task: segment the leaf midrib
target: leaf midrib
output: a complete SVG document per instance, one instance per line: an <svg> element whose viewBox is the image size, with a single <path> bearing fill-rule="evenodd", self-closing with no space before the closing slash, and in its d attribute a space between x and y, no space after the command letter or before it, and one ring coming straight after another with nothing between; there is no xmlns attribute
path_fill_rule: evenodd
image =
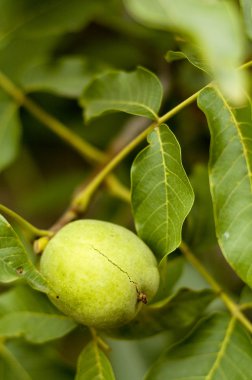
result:
<svg viewBox="0 0 252 380"><path fill-rule="evenodd" d="M220 365L221 361L224 356L231 338L232 333L233 333L236 321L236 317L232 317L227 327L224 339L223 339L220 350L217 355L216 359L210 371L205 380L213 380L213 377Z"/></svg>
<svg viewBox="0 0 252 380"><path fill-rule="evenodd" d="M153 115L154 119L157 120L158 120L158 116L151 108L144 104L138 102L130 101L120 100L122 101L116 100L95 100L92 102L97 104L98 103L102 105L103 104L121 104L123 103L130 106L134 105L135 106L142 108L146 110Z"/></svg>
<svg viewBox="0 0 252 380"><path fill-rule="evenodd" d="M167 225L169 225L168 221L170 220L169 217L168 204L167 199L168 201L168 188L167 175L167 171L164 169L166 168L165 153L162 148L163 148L162 142L160 134L161 134L160 129L159 127L157 130L157 134L159 142L160 150L161 154L162 162L163 165L161 167L163 168L165 185L165 197L166 201L165 202L167 219ZM165 241L166 247L166 252L168 249L168 244L167 233L165 237L166 243ZM166 229L169 230L169 228Z"/></svg>
<svg viewBox="0 0 252 380"><path fill-rule="evenodd" d="M100 355L98 346L96 342L93 342L93 346L95 357L96 362L98 371L98 375L100 380L105 380L104 373L103 374L103 369L101 361L101 355Z"/></svg>

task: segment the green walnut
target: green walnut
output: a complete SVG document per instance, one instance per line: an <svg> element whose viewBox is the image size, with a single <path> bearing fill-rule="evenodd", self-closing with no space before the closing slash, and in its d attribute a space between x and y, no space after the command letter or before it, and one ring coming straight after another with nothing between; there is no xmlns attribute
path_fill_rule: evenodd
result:
<svg viewBox="0 0 252 380"><path fill-rule="evenodd" d="M123 227L103 221L93 220L79 220L70 223L62 228L49 242L41 258L40 268L42 273L48 282L55 295L50 297L52 301L60 310L80 323L102 329L115 327L125 324L133 319L144 303L149 302L156 292L159 284L159 274L155 257L148 247L133 233Z"/></svg>

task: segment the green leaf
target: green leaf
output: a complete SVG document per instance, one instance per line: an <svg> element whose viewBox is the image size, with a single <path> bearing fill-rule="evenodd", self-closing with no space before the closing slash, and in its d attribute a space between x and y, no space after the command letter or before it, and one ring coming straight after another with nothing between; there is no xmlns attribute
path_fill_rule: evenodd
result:
<svg viewBox="0 0 252 380"><path fill-rule="evenodd" d="M100 8L100 0L94 0L91 2L87 0L80 1L76 0L69 1L65 0L44 1L39 3L35 3L28 0L15 0L10 3L9 1L1 1L0 8L1 21L0 26L0 40L8 39L13 36L28 36L34 38L51 35L59 35L64 33L77 31L87 24L93 17Z"/></svg>
<svg viewBox="0 0 252 380"><path fill-rule="evenodd" d="M200 164L195 166L192 173L190 177L190 181L192 185L194 191L195 197L195 201L191 211L188 217L188 222L186 226L185 233L185 239L193 250L199 252L212 247L217 244L215 229L215 225L213 211L213 207L210 190L209 181L208 171L207 167Z"/></svg>
<svg viewBox="0 0 252 380"><path fill-rule="evenodd" d="M17 285L4 292L0 294L0 317L16 312L27 311L32 311L37 313L52 314L61 314L56 308L43 293L38 292L34 290L28 285L18 285Z"/></svg>
<svg viewBox="0 0 252 380"><path fill-rule="evenodd" d="M6 168L16 157L18 150L20 141L21 129L18 112L18 106L12 101L8 98L2 95L2 92L0 95L0 153L0 171Z"/></svg>
<svg viewBox="0 0 252 380"><path fill-rule="evenodd" d="M240 0L241 8L242 6L244 20L248 37L251 39L252 39L252 0Z"/></svg>
<svg viewBox="0 0 252 380"><path fill-rule="evenodd" d="M246 304L249 309L252 309L252 289L247 286L244 286L240 295L240 304L242 305Z"/></svg>
<svg viewBox="0 0 252 380"><path fill-rule="evenodd" d="M160 277L160 281L159 288L157 293L152 301L152 303L154 303L168 297L168 296L179 279L182 274L184 266L184 258L180 256L174 258L170 260L170 255L168 259L168 257L160 263L159 268Z"/></svg>
<svg viewBox="0 0 252 380"><path fill-rule="evenodd" d="M0 378L6 380L32 380L32 379L27 372L18 361L11 353L2 343L0 346Z"/></svg>
<svg viewBox="0 0 252 380"><path fill-rule="evenodd" d="M251 379L252 343L251 338L248 333L243 327L236 322L235 318L225 314L213 315L201 323L191 336L181 343L170 348L154 365L146 377L146 380L178 379L183 380L215 380L226 379L230 380Z"/></svg>
<svg viewBox="0 0 252 380"><path fill-rule="evenodd" d="M199 106L206 115L211 133L211 144L209 168L210 186L212 195L216 228L216 232L219 244L226 259L240 277L248 284L252 287L252 243L251 239L252 231L252 157L251 153L252 149L252 130L251 115L249 120L241 121L236 119L234 111L230 106L217 88L209 86L202 91L198 99Z"/></svg>
<svg viewBox="0 0 252 380"><path fill-rule="evenodd" d="M98 379L103 380L114 380L115 378L111 365L107 357L103 352L98 346L96 342L92 341L86 346L80 355L78 360L77 371L76 375L75 380L94 380Z"/></svg>
<svg viewBox="0 0 252 380"><path fill-rule="evenodd" d="M46 345L33 345L29 344L24 341L16 339L6 342L5 349L9 357L8 370L11 371L17 368L17 376L7 377L7 368L6 371L6 376L2 377L0 372L1 379L6 380L21 380L18 376L18 371L21 373L25 373L27 377L24 377L25 380L29 379L30 380L74 380L74 375L73 371L68 365L64 363L62 359L56 350L48 344ZM5 358L0 358L0 367L5 364Z"/></svg>
<svg viewBox="0 0 252 380"><path fill-rule="evenodd" d="M16 273L13 273L13 270L8 267L4 262L0 261L0 283L9 283L14 281L17 280L18 276Z"/></svg>
<svg viewBox="0 0 252 380"><path fill-rule="evenodd" d="M128 73L129 72L117 71L109 72L93 80L85 90L81 98L81 104L85 109L85 117L88 120L108 112L115 111L120 111L135 115L148 117L148 118L156 120L158 118L157 114L159 110L163 93L161 84L158 78L151 72L139 66L136 71Z"/></svg>
<svg viewBox="0 0 252 380"><path fill-rule="evenodd" d="M72 320L61 314L51 303L46 296L33 290L27 286L17 286L1 294L0 297L0 336L8 338L24 337L28 341L35 343L42 343L65 336L67 334L76 327L76 323Z"/></svg>
<svg viewBox="0 0 252 380"><path fill-rule="evenodd" d="M39 3L35 3L28 0L15 0L11 2L5 0L0 2L0 48L3 52L0 56L0 67L13 81L22 86L22 76L27 75L26 71L33 68L35 65L39 65L49 59L57 48L57 44L61 43L62 34L66 38L65 33L70 33L78 31L87 25L102 8L102 2L99 0L94 0L91 2L87 0L80 1L74 0L70 2L66 0L55 0L52 2L47 0ZM54 54L52 59L55 60Z"/></svg>
<svg viewBox="0 0 252 380"><path fill-rule="evenodd" d="M37 65L44 61L55 47L56 43L55 39L49 37L45 38L39 40L30 38L21 38L17 37L19 38L12 39L4 48L1 52L0 57L0 69L7 75L12 79L16 84L21 85L21 79L25 72L35 65ZM18 62L18 65L15 63Z"/></svg>
<svg viewBox="0 0 252 380"><path fill-rule="evenodd" d="M192 189L181 162L181 155L179 143L174 135L166 125L162 124L160 127L155 129L148 137L149 146L142 150L136 158L133 164L131 172L132 190L132 205L136 228L139 235L150 247L160 260L179 246L181 239L181 231L183 223L192 206L194 198Z"/></svg>
<svg viewBox="0 0 252 380"><path fill-rule="evenodd" d="M30 312L22 311L20 312L15 312L4 316L0 318L0 336L3 338L11 338L24 337L27 341L38 344L39 343L44 343L51 340L57 339L64 336L74 329L76 325L74 321L65 316L57 314L49 314L34 312Z"/></svg>
<svg viewBox="0 0 252 380"><path fill-rule="evenodd" d="M20 80L21 83L26 90L27 91L46 91L54 93L58 95L74 98L78 98L85 87L94 76L96 74L101 71L102 66L94 62L91 62L80 57L74 56L70 57L64 57L55 62L47 62L32 66L30 69L25 71Z"/></svg>
<svg viewBox="0 0 252 380"><path fill-rule="evenodd" d="M17 235L11 226L4 217L0 215L0 257L1 269L4 267L9 274L15 275L20 278L24 278L33 288L45 293L49 293L49 288L47 283L45 279L35 267L29 258L22 244Z"/></svg>
<svg viewBox="0 0 252 380"><path fill-rule="evenodd" d="M182 60L186 59L187 60L194 66L208 74L212 74L208 64L207 63L206 59L201 57L204 57L204 54L198 54L197 48L191 43L185 42L186 41L181 42L180 40L179 45L181 51L168 51L165 56L165 58L168 62L172 62L178 60Z"/></svg>
<svg viewBox="0 0 252 380"><path fill-rule="evenodd" d="M165 331L169 331L177 337L183 337L202 316L207 306L215 299L216 295L210 290L195 291L190 289L183 288L165 300L149 306L143 307L134 320L130 323L119 328L108 331L108 334L117 338L124 339L142 339Z"/></svg>
<svg viewBox="0 0 252 380"><path fill-rule="evenodd" d="M186 53L182 51L171 51L171 50L166 53L165 58L168 63L180 60L187 60L193 65L199 69L206 72L208 71L207 66L204 62L192 53Z"/></svg>
<svg viewBox="0 0 252 380"><path fill-rule="evenodd" d="M233 100L238 102L244 98L243 90L244 82L244 73L234 69L242 63L244 55L244 48L245 42L239 15L234 6L228 1L179 0L161 0L157 1L147 0L143 1L133 0L124 0L126 6L131 14L139 21L148 26L179 33L197 46L198 53L210 68L225 94L228 94Z"/></svg>

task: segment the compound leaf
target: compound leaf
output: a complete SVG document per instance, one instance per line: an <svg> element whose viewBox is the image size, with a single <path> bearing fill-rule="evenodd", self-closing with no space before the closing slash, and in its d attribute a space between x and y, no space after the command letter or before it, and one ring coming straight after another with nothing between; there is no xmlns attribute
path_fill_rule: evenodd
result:
<svg viewBox="0 0 252 380"><path fill-rule="evenodd" d="M132 205L136 228L139 235L151 248L160 260L179 246L181 239L181 231L183 223L192 206L194 198L193 191L181 162L181 155L179 143L174 135L166 125L162 124L160 127L155 129L148 137L149 146L142 150L136 158L133 164L131 172L132 190Z"/></svg>
<svg viewBox="0 0 252 380"><path fill-rule="evenodd" d="M75 380L94 380L98 379L103 380L116 380L110 363L107 357L101 349L100 349L95 341L91 341L84 349L80 355L78 360L77 373Z"/></svg>
<svg viewBox="0 0 252 380"><path fill-rule="evenodd" d="M135 115L144 116L154 120L158 118L157 114L160 107L162 96L162 87L158 78L151 72L141 67L139 67L136 71L132 72L115 71L104 74L93 80L85 90L81 98L81 104L85 109L85 116L87 121L104 113L114 111L120 111Z"/></svg>
<svg viewBox="0 0 252 380"><path fill-rule="evenodd" d="M216 230L218 241L224 255L229 263L240 277L248 284L252 287L252 243L251 239L252 231L252 153L252 130L251 113L250 120L241 121L237 119L234 111L217 88L210 86L202 90L198 99L198 104L205 114L207 118L211 134L211 143L209 169L210 186L213 202Z"/></svg>

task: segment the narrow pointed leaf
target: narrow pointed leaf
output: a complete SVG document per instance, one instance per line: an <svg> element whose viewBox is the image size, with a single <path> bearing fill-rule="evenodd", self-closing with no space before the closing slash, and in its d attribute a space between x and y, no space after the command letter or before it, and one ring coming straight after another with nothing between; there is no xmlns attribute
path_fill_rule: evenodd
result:
<svg viewBox="0 0 252 380"><path fill-rule="evenodd" d="M192 206L194 197L193 191L181 162L181 155L179 143L174 135L167 126L164 124L152 132L148 137L149 146L142 150L136 158L133 164L131 173L132 187L132 205L136 228L139 235L151 248L156 255L160 260L179 246L181 239L181 231L183 223Z"/></svg>
<svg viewBox="0 0 252 380"><path fill-rule="evenodd" d="M245 41L239 14L233 5L230 1L213 1L191 0L160 0L156 1L148 0L143 1L135 0L124 0L126 6L131 14L138 20L144 24L152 27L179 33L188 41L192 42L193 46L197 46L198 53L210 68L224 92L230 96L235 101L240 101L243 97L244 73L234 70L243 62Z"/></svg>
<svg viewBox="0 0 252 380"><path fill-rule="evenodd" d="M229 263L240 277L248 284L252 286L252 212L252 124L251 119L245 122L239 122L236 118L234 111L229 105L218 89L214 87L208 87L200 93L198 101L199 106L206 115L211 133L211 145L209 169L210 187L213 201L217 238L223 253Z"/></svg>
<svg viewBox="0 0 252 380"><path fill-rule="evenodd" d="M169 331L177 337L181 337L190 331L195 323L199 321L208 305L215 299L216 295L210 290L195 291L190 289L183 288L165 300L141 309L141 310L132 322L116 329L109 331L109 335L122 339L142 339L165 331Z"/></svg>
<svg viewBox="0 0 252 380"><path fill-rule="evenodd" d="M110 363L107 357L104 353L98 346L96 342L92 341L86 346L80 355L78 361L77 372L75 380L97 380L95 379L104 380L116 380Z"/></svg>
<svg viewBox="0 0 252 380"><path fill-rule="evenodd" d="M0 172L4 169L14 160L16 156L18 151L21 132L21 127L19 119L18 111L18 107L15 103L1 95L0 98L0 153Z"/></svg>
<svg viewBox="0 0 252 380"><path fill-rule="evenodd" d="M35 267L29 258L22 244L17 235L9 223L5 219L4 217L0 215L0 258L1 268L5 268L7 272L11 275L23 278L34 288L42 292L49 293L49 288L47 283L45 279Z"/></svg>
<svg viewBox="0 0 252 380"><path fill-rule="evenodd" d="M146 377L146 380L178 379L183 380L215 380L226 379L230 380L247 379L251 379L252 347L252 343L251 338L247 331L229 315L223 314L218 315L214 315L202 322L192 335L181 343L172 347L158 361L153 367Z"/></svg>
<svg viewBox="0 0 252 380"><path fill-rule="evenodd" d="M132 72L115 71L107 73L93 80L84 92L81 98L81 104L85 109L85 115L87 121L102 114L113 111L120 111L135 115L144 116L151 119L157 119L162 97L162 87L158 78L151 72L141 67L139 67L136 71Z"/></svg>

